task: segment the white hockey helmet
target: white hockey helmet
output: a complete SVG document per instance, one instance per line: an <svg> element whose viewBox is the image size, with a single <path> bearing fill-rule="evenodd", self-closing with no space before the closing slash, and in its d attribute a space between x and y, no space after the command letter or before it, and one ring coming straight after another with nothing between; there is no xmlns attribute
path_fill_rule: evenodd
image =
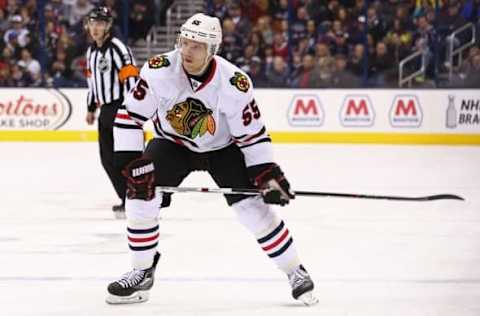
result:
<svg viewBox="0 0 480 316"><path fill-rule="evenodd" d="M207 44L207 51L210 56L214 55L218 52L220 45L222 41L222 31L220 22L218 18L209 16L202 13L197 13L189 18L180 28L180 33L179 37L188 39Z"/></svg>

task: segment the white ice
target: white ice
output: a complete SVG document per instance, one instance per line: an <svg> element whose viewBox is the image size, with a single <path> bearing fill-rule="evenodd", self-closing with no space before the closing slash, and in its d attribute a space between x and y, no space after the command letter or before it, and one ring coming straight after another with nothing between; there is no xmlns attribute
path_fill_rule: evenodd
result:
<svg viewBox="0 0 480 316"><path fill-rule="evenodd" d="M114 220L110 208L117 200L100 165L96 143L0 143L0 315L92 316L155 315L260 315L289 316L293 315L364 316L480 316L480 147L322 145L275 145L275 156L296 190L308 190L417 196L440 193L461 194L467 201L403 202L329 198L298 198L289 206L277 210L289 226L304 264L314 279L320 304L312 308L305 307L292 299L286 278L261 251L252 236L239 224L221 196L200 194L175 194L172 207L162 211L160 249L163 255L157 270L157 278L149 302L128 306L110 306L104 302L107 283L130 269L124 221ZM213 186L207 174L193 173L183 185Z"/></svg>

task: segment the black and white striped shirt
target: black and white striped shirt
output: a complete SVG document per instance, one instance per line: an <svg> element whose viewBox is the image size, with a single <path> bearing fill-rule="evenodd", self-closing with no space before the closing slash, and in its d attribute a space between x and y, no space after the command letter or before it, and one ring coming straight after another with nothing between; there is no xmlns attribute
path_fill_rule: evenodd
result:
<svg viewBox="0 0 480 316"><path fill-rule="evenodd" d="M87 100L88 110L91 112L95 111L96 107L118 101L122 102L125 96L134 85L139 72L130 49L125 45L116 37L109 37L105 42L102 47L98 47L95 42L89 47L86 54L87 62L87 69L88 93Z"/></svg>

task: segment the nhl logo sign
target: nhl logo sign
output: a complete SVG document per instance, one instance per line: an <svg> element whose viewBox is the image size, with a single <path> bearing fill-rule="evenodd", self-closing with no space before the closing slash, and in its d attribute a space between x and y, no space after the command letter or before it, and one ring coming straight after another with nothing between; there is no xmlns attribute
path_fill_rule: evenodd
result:
<svg viewBox="0 0 480 316"><path fill-rule="evenodd" d="M105 73L109 71L110 69L110 64L108 59L104 57L100 57L100 58L98 62L98 70L103 73Z"/></svg>
<svg viewBox="0 0 480 316"><path fill-rule="evenodd" d="M390 123L392 127L409 128L417 128L421 126L423 118L423 114L421 106L416 95L398 95L394 98L389 114Z"/></svg>
<svg viewBox="0 0 480 316"><path fill-rule="evenodd" d="M324 121L325 114L321 103L317 95L295 95L292 100L289 107L288 114L288 121L291 126L300 126L315 127L322 126Z"/></svg>
<svg viewBox="0 0 480 316"><path fill-rule="evenodd" d="M344 100L342 106L340 110L340 122L343 126L348 127L368 127L373 126L375 118L375 114L374 109L372 103L370 99L367 95L347 95Z"/></svg>

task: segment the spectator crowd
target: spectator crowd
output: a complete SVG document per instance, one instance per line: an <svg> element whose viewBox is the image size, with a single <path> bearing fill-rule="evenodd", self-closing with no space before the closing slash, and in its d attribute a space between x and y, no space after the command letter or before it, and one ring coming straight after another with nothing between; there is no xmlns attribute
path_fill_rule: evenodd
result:
<svg viewBox="0 0 480 316"><path fill-rule="evenodd" d="M209 0L207 4L207 13L216 16L221 20L223 28L223 43L220 55L235 63L251 76L257 87L323 88L330 87L342 88L371 87L395 87L398 83L398 64L405 57L420 49L424 51L427 64L427 74L416 78L416 83L427 86L447 72L450 66L447 48L451 32L470 22L477 28L477 38L480 33L480 0L369 0L367 8L364 0ZM84 74L85 68L84 54L90 42L84 30L84 17L94 6L102 4L111 8L115 15L114 31L122 39L123 25L128 24L128 44L141 42L157 18L148 12L158 12L158 1L148 0L118 1L114 0L47 0L40 18L36 0L0 0L0 86L14 87L84 87L86 83ZM462 66L455 68L455 82L457 86L480 87L480 52L478 38L476 44L465 52ZM467 30L452 43L456 48L470 38ZM128 3L127 11L121 4Z"/></svg>
<svg viewBox="0 0 480 316"><path fill-rule="evenodd" d="M0 0L0 87L86 87L85 71L86 67L85 53L88 46L91 42L84 29L84 18L96 5L105 5L111 9L115 17L113 26L115 34L121 38L126 39L121 29L125 22L129 24L129 33L128 40L130 44L145 38L146 34L155 21L153 15L146 12L154 12L154 0L141 0L129 1L107 0L103 1L93 0L55 0L45 1L42 14L39 14L38 0ZM123 18L122 2L128 4L126 22Z"/></svg>
<svg viewBox="0 0 480 316"><path fill-rule="evenodd" d="M221 55L234 62L251 75L257 86L270 87L318 88L331 87L355 88L366 85L370 87L394 87L398 85L398 66L400 61L419 49L424 49L428 67L426 75L415 79L420 83L432 82L434 77L448 72L447 37L453 31L470 22L480 31L480 0L438 0L438 9L435 0L370 0L366 5L365 0L291 0L253 0L212 0L208 12L222 19L224 30L224 41ZM479 75L478 37L477 42L467 53L462 67L456 70L461 85L480 87ZM454 44L457 48L472 36L466 30Z"/></svg>

